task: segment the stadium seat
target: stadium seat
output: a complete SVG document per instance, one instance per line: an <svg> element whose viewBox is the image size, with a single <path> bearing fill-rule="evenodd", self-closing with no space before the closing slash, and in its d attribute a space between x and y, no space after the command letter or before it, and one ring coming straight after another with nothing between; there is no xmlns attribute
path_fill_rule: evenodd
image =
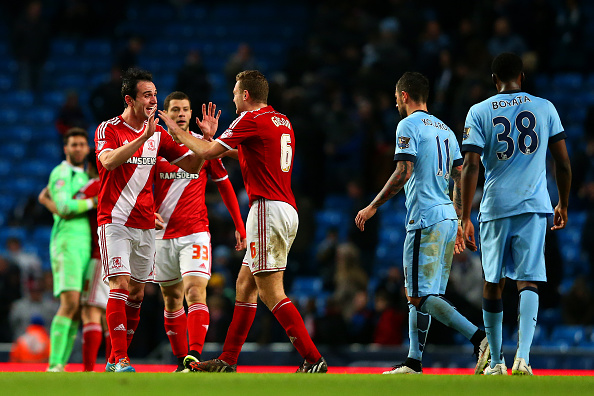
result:
<svg viewBox="0 0 594 396"><path fill-rule="evenodd" d="M558 325L553 328L551 335L551 340L559 342L567 342L571 346L577 346L585 337L585 331L583 326L569 325Z"/></svg>
<svg viewBox="0 0 594 396"><path fill-rule="evenodd" d="M0 92L4 92L9 91L12 87L13 89L13 78L8 74L0 74Z"/></svg>
<svg viewBox="0 0 594 396"><path fill-rule="evenodd" d="M0 247L4 247L6 244L6 240L11 237L15 237L23 241L27 239L27 233L25 229L21 227L2 227L0 230Z"/></svg>
<svg viewBox="0 0 594 396"><path fill-rule="evenodd" d="M83 55L95 57L97 58L105 56L110 56L112 52L111 44L108 40L97 39L93 40L88 40L84 42L82 52Z"/></svg>
<svg viewBox="0 0 594 396"><path fill-rule="evenodd" d="M32 92L26 91L12 91L0 94L0 105L15 106L19 108L32 106L34 102L34 97Z"/></svg>
<svg viewBox="0 0 594 396"><path fill-rule="evenodd" d="M26 151L26 145L22 143L9 143L4 145L0 145L0 158L7 159L15 161L24 158Z"/></svg>
<svg viewBox="0 0 594 396"><path fill-rule="evenodd" d="M52 56L56 57L67 56L74 56L76 53L76 41L72 40L60 38L56 38L51 41L51 52Z"/></svg>
<svg viewBox="0 0 594 396"><path fill-rule="evenodd" d="M306 294L312 296L316 295L322 291L323 283L321 278L315 277L303 276L299 276L294 278L291 287L291 293L302 294Z"/></svg>

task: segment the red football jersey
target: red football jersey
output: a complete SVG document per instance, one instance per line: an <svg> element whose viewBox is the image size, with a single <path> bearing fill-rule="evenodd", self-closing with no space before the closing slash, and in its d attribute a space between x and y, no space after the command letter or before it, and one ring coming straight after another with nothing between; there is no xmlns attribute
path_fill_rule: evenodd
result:
<svg viewBox="0 0 594 396"><path fill-rule="evenodd" d="M157 156L161 156L174 163L190 153L186 147L178 145L159 124L153 136L126 162L111 171L106 170L99 159L100 155L106 151L115 149L132 141L141 135L144 127L139 130L134 129L124 121L122 117L118 116L99 125L96 131L95 142L97 157L97 162L100 178L100 186L98 208L98 225L112 223L121 224L132 228L147 229L154 228L154 203L152 189L155 165L157 161Z"/></svg>
<svg viewBox="0 0 594 396"><path fill-rule="evenodd" d="M262 198L286 202L297 209L294 196L291 187L291 179L295 141L294 134L291 124L286 116L276 111L269 105L258 110L242 112L239 116L216 141L229 149L237 147L242 174L247 193L251 204L257 199Z"/></svg>
<svg viewBox="0 0 594 396"><path fill-rule="evenodd" d="M97 213L96 209L92 209L87 212L91 229L92 243L91 250L91 258L101 259L99 245L98 246L97 221ZM98 195L100 187L100 181L97 177L93 179L90 179L88 183L84 186L75 194L75 198L80 199L85 199L92 198Z"/></svg>
<svg viewBox="0 0 594 396"><path fill-rule="evenodd" d="M156 167L154 191L156 210L162 217L164 221L164 229L156 231L156 239L167 239L178 238L200 232L209 232L209 225L205 200L205 188L208 175L216 182L229 178L220 158L206 161L198 175L188 173L176 166L172 165L163 158L158 158ZM201 135L191 133L196 137L202 139Z"/></svg>

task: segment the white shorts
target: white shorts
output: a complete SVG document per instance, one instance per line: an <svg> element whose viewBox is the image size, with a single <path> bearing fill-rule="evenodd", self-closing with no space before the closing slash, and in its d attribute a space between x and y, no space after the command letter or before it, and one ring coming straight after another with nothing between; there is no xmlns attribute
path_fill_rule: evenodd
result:
<svg viewBox="0 0 594 396"><path fill-rule="evenodd" d="M86 305L98 307L104 309L106 309L109 293L109 287L103 280L102 270L103 270L100 260L92 258L89 263L82 291L81 298L82 305Z"/></svg>
<svg viewBox="0 0 594 396"><path fill-rule="evenodd" d="M156 246L157 250L153 281L163 286L171 285L180 282L184 276L199 276L210 280L211 273L211 238L209 232L199 232L187 236L170 239L156 239Z"/></svg>
<svg viewBox="0 0 594 396"><path fill-rule="evenodd" d="M297 233L299 220L297 212L290 204L280 201L274 201L262 199L253 202L249 211L246 224L247 244L247 250L242 264L249 267L252 273L281 271L286 269L288 254Z"/></svg>
<svg viewBox="0 0 594 396"><path fill-rule="evenodd" d="M128 275L137 282L144 283L152 279L152 273L154 268L155 254L155 229L140 229L128 227L120 224L109 223L98 227L99 242L101 254L104 280L111 277L121 275Z"/></svg>

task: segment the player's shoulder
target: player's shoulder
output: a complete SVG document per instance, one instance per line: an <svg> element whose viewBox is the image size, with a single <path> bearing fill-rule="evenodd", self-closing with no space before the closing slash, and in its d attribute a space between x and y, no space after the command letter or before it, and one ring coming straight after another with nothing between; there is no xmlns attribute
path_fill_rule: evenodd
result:
<svg viewBox="0 0 594 396"><path fill-rule="evenodd" d="M118 125L122 125L122 120L120 116L117 116L102 122L98 125L97 130L97 131L102 130L104 130L108 128L111 128Z"/></svg>

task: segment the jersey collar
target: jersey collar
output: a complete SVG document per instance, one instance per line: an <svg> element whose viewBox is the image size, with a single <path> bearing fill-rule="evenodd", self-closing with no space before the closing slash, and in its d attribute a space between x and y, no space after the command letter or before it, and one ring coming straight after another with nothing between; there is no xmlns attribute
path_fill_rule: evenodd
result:
<svg viewBox="0 0 594 396"><path fill-rule="evenodd" d="M501 94L511 94L518 93L522 92L521 89L514 89L510 90L506 90L498 93Z"/></svg>
<svg viewBox="0 0 594 396"><path fill-rule="evenodd" d="M422 110L415 110L415 112L414 110L412 114L411 112L411 115L417 112L421 112L427 114L427 115L431 115L428 111Z"/></svg>

